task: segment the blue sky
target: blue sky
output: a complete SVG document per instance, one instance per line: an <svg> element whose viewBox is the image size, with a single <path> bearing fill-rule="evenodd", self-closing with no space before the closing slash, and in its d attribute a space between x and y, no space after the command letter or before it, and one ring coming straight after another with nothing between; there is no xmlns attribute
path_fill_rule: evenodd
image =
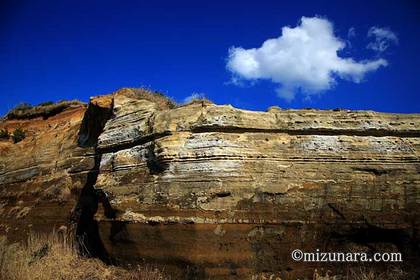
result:
<svg viewBox="0 0 420 280"><path fill-rule="evenodd" d="M4 1L0 1L0 115L21 101L35 104L48 100L75 99L88 100L89 96L108 93L122 87L146 86L163 92L180 102L195 92L202 93L218 104L228 104L245 109L264 110L273 104L284 108L304 108L309 107L325 109L343 108L352 109L365 109L389 112L420 113L420 80L418 72L420 65L420 5L414 1L287 1L158 1ZM364 73L361 77L329 65L324 68L331 83L321 85L321 90L312 91L311 87L319 85L313 75L318 75L318 61L312 61L310 67L312 73L303 80L288 76L288 70L293 68L294 73L301 73L300 64L292 62L302 59L288 55L289 60L279 68L271 67L276 63L266 65L270 70L260 71L253 79L238 67L229 68L229 52L234 47L246 50L260 47L268 39L282 36L282 27L301 28L301 17L316 17L331 24L334 38L340 39L346 46L337 52L340 60L351 59L356 63L384 59L388 65ZM366 35L372 27L385 28L397 36L398 41L388 42L389 47L380 52L367 47L376 37ZM280 93L285 87L286 82L294 98L287 100ZM257 62L267 64L273 57L268 56ZM286 43L280 43L277 47L281 52ZM290 54L297 54L292 47Z"/></svg>

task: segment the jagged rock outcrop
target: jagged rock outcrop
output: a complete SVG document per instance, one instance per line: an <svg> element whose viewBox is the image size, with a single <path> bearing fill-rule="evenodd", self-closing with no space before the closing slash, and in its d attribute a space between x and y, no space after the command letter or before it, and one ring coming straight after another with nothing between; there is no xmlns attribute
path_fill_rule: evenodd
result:
<svg viewBox="0 0 420 280"><path fill-rule="evenodd" d="M377 244L390 246L416 262L419 254L420 152L420 116L416 114L389 114L366 111L283 110L273 107L267 112L244 111L227 105L219 106L206 101L199 101L172 109L162 100L138 96L130 89L123 89L112 95L92 99L88 109L77 108L43 120L4 122L0 127L22 125L28 128L42 126L32 137L14 145L1 142L0 198L3 231L21 230L30 222L35 228L63 223L72 206L89 200L82 194L101 189L106 196L108 210L96 205L80 207L93 213L91 217L106 253L118 262L149 262L161 264L173 271L188 270L188 277L242 278L260 272L274 272L285 279L307 274L315 266L292 261L290 252L297 248L310 252L316 249L346 251L353 243L373 249Z"/></svg>

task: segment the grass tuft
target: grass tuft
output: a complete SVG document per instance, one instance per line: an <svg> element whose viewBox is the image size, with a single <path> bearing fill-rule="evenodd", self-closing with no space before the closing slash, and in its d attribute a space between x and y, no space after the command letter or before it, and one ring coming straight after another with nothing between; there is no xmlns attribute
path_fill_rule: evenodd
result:
<svg viewBox="0 0 420 280"><path fill-rule="evenodd" d="M315 269L312 280L413 280L417 279L417 272L413 269L409 269L409 271L404 271L401 267L394 265L388 265L384 268L385 267L379 267L359 265L355 265L347 268L347 271L345 275L334 275L329 271L323 272Z"/></svg>
<svg viewBox="0 0 420 280"><path fill-rule="evenodd" d="M23 140L24 138L25 140L26 135L23 129L19 128L18 128L14 130L11 136L12 139L15 144Z"/></svg>
<svg viewBox="0 0 420 280"><path fill-rule="evenodd" d="M159 270L151 267L139 267L129 270L113 266L108 266L99 260L92 258L86 258L79 255L73 241L62 233L53 233L48 235L35 234L31 234L25 244L15 243L9 243L4 236L0 236L0 280L31 280L35 279L40 280L60 279L73 280L134 280L138 279L147 280L159 280L170 279Z"/></svg>
<svg viewBox="0 0 420 280"><path fill-rule="evenodd" d="M146 88L128 88L132 93L132 95L127 94L131 97L139 99L143 99L156 103L159 107L160 108L164 110L167 109L172 109L177 107L177 103L171 98L165 95L164 93Z"/></svg>
<svg viewBox="0 0 420 280"><path fill-rule="evenodd" d="M71 101L62 101L54 103L50 101L42 103L36 106L31 105L26 103L22 103L18 105L7 113L6 118L9 119L30 119L40 117L47 118L51 116L55 115L61 112L70 107L83 105L83 103L77 100L73 100Z"/></svg>

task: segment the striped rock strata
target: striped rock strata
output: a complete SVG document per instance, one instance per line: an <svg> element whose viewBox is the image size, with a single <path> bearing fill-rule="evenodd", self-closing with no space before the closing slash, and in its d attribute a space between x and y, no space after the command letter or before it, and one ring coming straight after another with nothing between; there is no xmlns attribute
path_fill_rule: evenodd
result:
<svg viewBox="0 0 420 280"><path fill-rule="evenodd" d="M36 200L48 185L37 185L57 177L59 190L70 189L68 203L77 201L82 216L78 232L101 240L101 252L118 262L146 262L162 264L169 270L189 278L207 277L227 279L243 277L265 272L287 279L309 274L317 265L294 262L289 253L296 248L308 251L317 249L345 251L356 248L373 250L384 248L401 251L408 259L418 262L419 243L420 163L420 115L389 114L365 111L282 110L274 107L265 112L244 111L228 105L220 106L201 101L171 109L153 100L137 98L130 89L123 89L112 95L92 99L82 122L80 116L68 130L60 130L61 143L56 146L38 141L37 149L54 149L54 154L44 160L28 161L29 157L37 157L34 149L21 154L10 148L2 149L0 180L3 215L14 218L12 209L26 205L25 199L18 200L30 189L39 191L28 196L28 202ZM101 199L103 207L92 201L100 189L104 194ZM34 139L51 138L46 130L37 135ZM45 223L56 224L61 217L45 219ZM11 199L12 188L21 191L15 200ZM17 154L22 160L19 166L12 164ZM29 173L45 165L46 171ZM78 125L80 129L77 142L75 138ZM27 147L25 141L15 146ZM1 224L10 227L15 221ZM94 222L95 228L86 229Z"/></svg>

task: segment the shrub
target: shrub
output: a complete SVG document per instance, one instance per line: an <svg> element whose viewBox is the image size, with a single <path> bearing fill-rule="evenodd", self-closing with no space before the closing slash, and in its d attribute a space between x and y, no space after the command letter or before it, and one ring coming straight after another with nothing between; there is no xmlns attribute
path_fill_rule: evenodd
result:
<svg viewBox="0 0 420 280"><path fill-rule="evenodd" d="M19 118L19 116L26 112L30 111L33 108L31 104L27 103L21 103L17 105L6 114L6 118L8 119L12 119L15 118L15 119Z"/></svg>
<svg viewBox="0 0 420 280"><path fill-rule="evenodd" d="M22 102L24 103L20 103L13 109L20 110L26 110L32 108L32 105L28 103Z"/></svg>
<svg viewBox="0 0 420 280"><path fill-rule="evenodd" d="M0 132L0 139L8 139L9 137L9 133L7 129L1 129Z"/></svg>
<svg viewBox="0 0 420 280"><path fill-rule="evenodd" d="M40 103L36 106L45 106L52 105L55 103L52 101L47 101L45 102Z"/></svg>
<svg viewBox="0 0 420 280"><path fill-rule="evenodd" d="M16 128L18 129L15 129L11 136L14 143L17 143L23 140L26 136L25 131L20 128Z"/></svg>
<svg viewBox="0 0 420 280"><path fill-rule="evenodd" d="M85 104L76 100L71 101L61 101L57 103L54 103L50 101L42 103L36 106L32 106L26 103L22 103L17 106L8 112L6 116L7 119L27 119L39 117L47 118L54 115L59 113L68 108L75 105L79 106Z"/></svg>

